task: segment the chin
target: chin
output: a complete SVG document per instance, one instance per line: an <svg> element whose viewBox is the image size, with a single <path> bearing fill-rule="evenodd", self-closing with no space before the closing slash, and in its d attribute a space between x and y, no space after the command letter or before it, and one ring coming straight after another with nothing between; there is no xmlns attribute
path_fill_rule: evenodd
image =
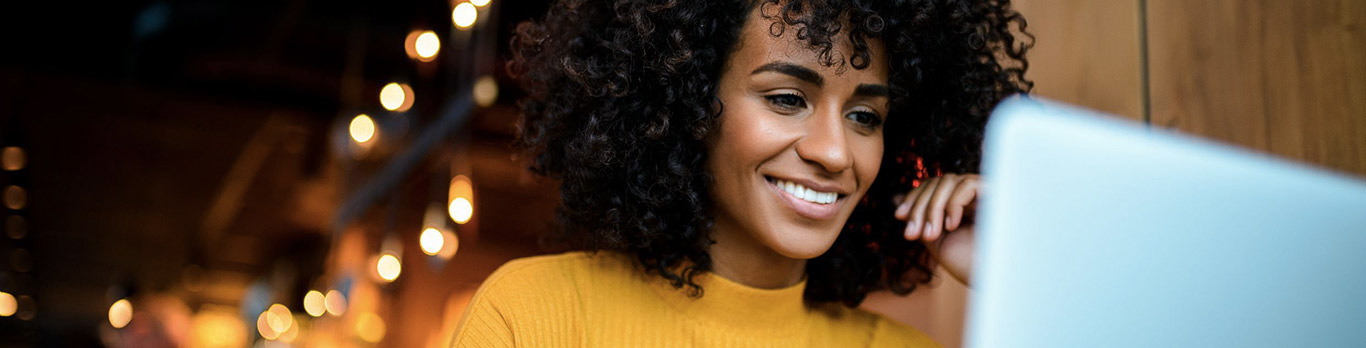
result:
<svg viewBox="0 0 1366 348"><path fill-rule="evenodd" d="M773 233L774 237L770 246L775 252L788 258L805 260L817 257L825 253L832 246L842 229L827 227L816 228L807 226L792 226Z"/></svg>

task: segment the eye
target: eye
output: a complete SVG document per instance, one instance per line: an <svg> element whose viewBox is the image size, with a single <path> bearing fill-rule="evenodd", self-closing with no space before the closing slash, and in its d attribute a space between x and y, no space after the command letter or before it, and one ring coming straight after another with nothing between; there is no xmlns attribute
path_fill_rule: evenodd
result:
<svg viewBox="0 0 1366 348"><path fill-rule="evenodd" d="M786 110L792 110L804 108L807 106L805 99L799 95L791 93L785 93L781 94L778 94L763 96L770 104Z"/></svg>
<svg viewBox="0 0 1366 348"><path fill-rule="evenodd" d="M867 127L869 129L875 129L881 126L883 121L878 115L872 112L864 111L856 111L848 114L846 117L860 125Z"/></svg>

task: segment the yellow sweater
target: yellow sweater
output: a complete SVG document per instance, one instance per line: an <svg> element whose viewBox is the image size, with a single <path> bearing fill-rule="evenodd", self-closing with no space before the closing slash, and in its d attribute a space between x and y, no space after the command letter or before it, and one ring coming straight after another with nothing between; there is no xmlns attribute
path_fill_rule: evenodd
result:
<svg viewBox="0 0 1366 348"><path fill-rule="evenodd" d="M875 314L835 304L811 308L802 302L805 282L786 288L773 290L753 288L707 273L697 276L694 280L705 289L702 298L689 297L684 290L674 288L656 274L646 275L628 256L610 252L593 253L574 252L558 255L534 257L511 261L492 274L475 294L454 337L453 347L940 347L923 333Z"/></svg>

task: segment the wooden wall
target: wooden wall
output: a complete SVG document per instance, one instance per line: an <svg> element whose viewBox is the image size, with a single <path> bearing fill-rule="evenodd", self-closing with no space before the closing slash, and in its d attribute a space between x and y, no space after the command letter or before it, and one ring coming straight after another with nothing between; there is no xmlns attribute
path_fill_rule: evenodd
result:
<svg viewBox="0 0 1366 348"><path fill-rule="evenodd" d="M1036 95L1108 112L1161 127L1216 140L1366 178L1366 0L1103 0L1016 0L1013 6L1028 18L1028 30L1036 36L1036 47L1029 53L1030 69L1028 75L1036 84ZM946 347L961 347L967 288L945 275L937 287L922 289L908 297L872 295L864 307L920 328Z"/></svg>

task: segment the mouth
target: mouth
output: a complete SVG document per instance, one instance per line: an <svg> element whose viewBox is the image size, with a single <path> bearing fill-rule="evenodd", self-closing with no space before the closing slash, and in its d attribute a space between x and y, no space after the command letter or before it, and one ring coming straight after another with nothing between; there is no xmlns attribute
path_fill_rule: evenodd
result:
<svg viewBox="0 0 1366 348"><path fill-rule="evenodd" d="M764 178L779 197L792 209L798 214L811 219L824 220L833 217L838 211L838 203L844 200L846 196L837 192L830 192L813 190L801 184L791 181L765 176Z"/></svg>

